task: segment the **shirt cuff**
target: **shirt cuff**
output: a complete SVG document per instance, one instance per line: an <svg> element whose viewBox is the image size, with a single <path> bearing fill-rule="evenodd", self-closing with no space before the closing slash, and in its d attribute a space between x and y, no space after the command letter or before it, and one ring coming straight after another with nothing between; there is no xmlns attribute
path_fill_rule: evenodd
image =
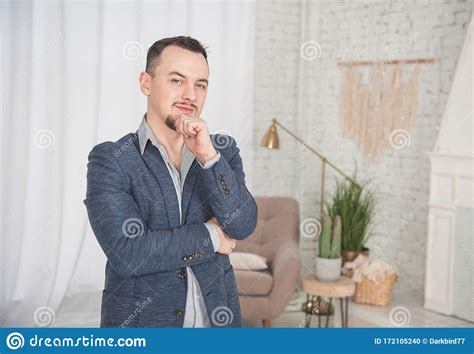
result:
<svg viewBox="0 0 474 354"><path fill-rule="evenodd" d="M214 251L215 253L220 247L220 240L218 232L216 229L217 226L215 224L211 223L204 223L209 232L211 240L213 245Z"/></svg>
<svg viewBox="0 0 474 354"><path fill-rule="evenodd" d="M201 163L196 157L196 159L201 167L205 169L211 168L212 166L220 160L220 156L221 156L219 151L217 151L217 155L213 157L213 158L208 161L203 165Z"/></svg>

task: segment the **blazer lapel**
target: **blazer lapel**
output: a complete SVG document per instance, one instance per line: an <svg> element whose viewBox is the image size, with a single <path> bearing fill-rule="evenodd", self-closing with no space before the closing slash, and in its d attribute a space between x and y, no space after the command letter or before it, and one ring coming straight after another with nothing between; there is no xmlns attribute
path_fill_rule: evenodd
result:
<svg viewBox="0 0 474 354"><path fill-rule="evenodd" d="M158 149L152 143L147 143L142 157L148 169L156 179L159 186L165 202L170 228L175 228L180 226L179 213L179 206L175 188L167 167Z"/></svg>

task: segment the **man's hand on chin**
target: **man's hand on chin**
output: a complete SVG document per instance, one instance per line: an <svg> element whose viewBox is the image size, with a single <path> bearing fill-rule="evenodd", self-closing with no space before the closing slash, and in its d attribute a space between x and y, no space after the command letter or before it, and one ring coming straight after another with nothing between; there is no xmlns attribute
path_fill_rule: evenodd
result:
<svg viewBox="0 0 474 354"><path fill-rule="evenodd" d="M184 114L176 119L175 123L176 131L184 136L184 142L188 148L197 158L203 164L210 160L218 154L214 147L211 140L207 124L203 119L189 116Z"/></svg>

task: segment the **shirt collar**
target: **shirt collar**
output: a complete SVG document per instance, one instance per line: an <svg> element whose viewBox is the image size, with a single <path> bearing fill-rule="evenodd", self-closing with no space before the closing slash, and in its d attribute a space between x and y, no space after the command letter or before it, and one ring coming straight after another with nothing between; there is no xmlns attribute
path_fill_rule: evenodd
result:
<svg viewBox="0 0 474 354"><path fill-rule="evenodd" d="M138 130L137 132L138 136L140 149L140 153L143 155L148 140L149 140L157 147L162 147L162 144L159 143L154 134L151 128L147 122L146 119L146 114L144 114Z"/></svg>
<svg viewBox="0 0 474 354"><path fill-rule="evenodd" d="M159 142L153 132L146 119L146 113L145 113L140 124L138 131L137 130L141 156L144 153L148 140L150 140L152 144L158 148L162 155L167 159L168 159L165 147ZM189 150L185 144L183 144L183 155L186 159L190 159L192 160L195 156Z"/></svg>

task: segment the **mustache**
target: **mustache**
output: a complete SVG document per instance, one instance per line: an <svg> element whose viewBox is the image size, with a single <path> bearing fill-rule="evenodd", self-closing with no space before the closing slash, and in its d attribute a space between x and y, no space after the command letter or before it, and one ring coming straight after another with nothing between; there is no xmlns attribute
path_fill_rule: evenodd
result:
<svg viewBox="0 0 474 354"><path fill-rule="evenodd" d="M175 105L179 105L193 108L193 109L197 110L197 106L193 105L195 104L191 104L184 102L180 102L173 104Z"/></svg>

